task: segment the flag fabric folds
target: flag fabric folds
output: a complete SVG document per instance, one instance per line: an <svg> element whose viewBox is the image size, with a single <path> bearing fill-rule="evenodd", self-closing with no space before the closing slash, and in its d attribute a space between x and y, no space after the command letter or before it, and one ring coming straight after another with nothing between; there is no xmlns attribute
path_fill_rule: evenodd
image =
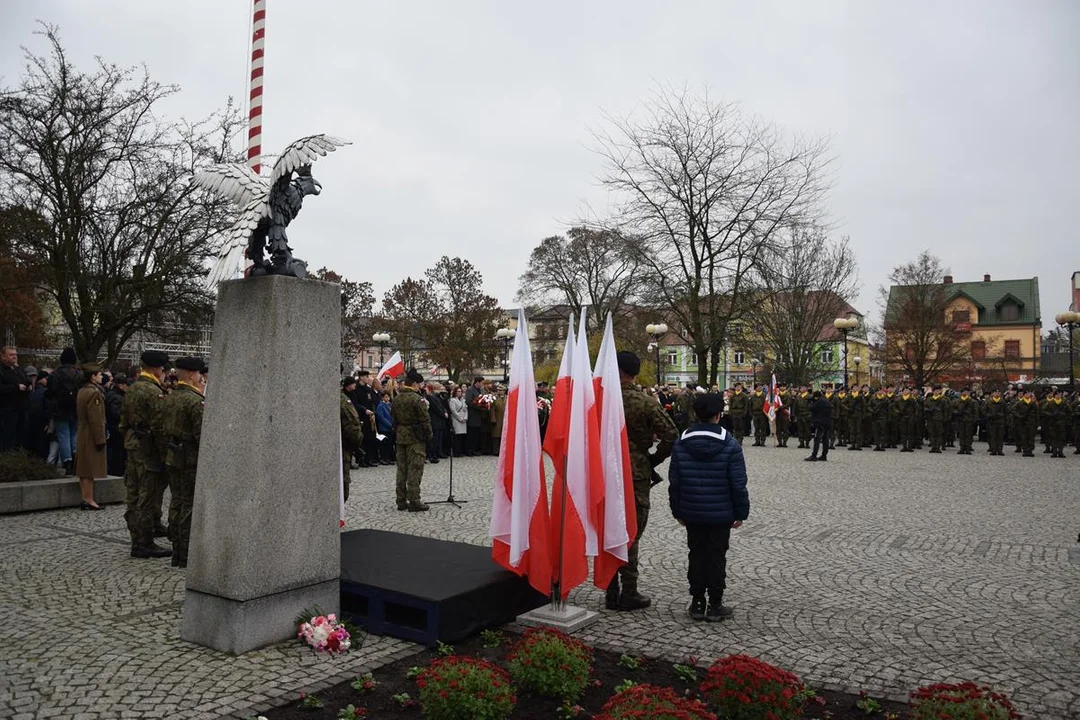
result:
<svg viewBox="0 0 1080 720"><path fill-rule="evenodd" d="M784 405L778 393L777 384L775 374L771 376L771 383L767 405L764 409L767 413L770 420L775 420L778 411Z"/></svg>
<svg viewBox="0 0 1080 720"><path fill-rule="evenodd" d="M594 371L594 386L599 424L599 452L601 459L603 490L597 517L597 531L600 541L600 551L594 560L593 581L597 588L606 589L619 567L628 562L628 550L637 527L636 508L622 397L621 380L617 364L611 314L606 319L605 331Z"/></svg>
<svg viewBox="0 0 1080 720"><path fill-rule="evenodd" d="M490 534L493 539L492 556L497 563L518 574L527 576L531 586L547 596L551 590L552 576L551 537L532 356L524 310L520 312L510 367L509 390L503 426L494 492Z"/></svg>
<svg viewBox="0 0 1080 720"><path fill-rule="evenodd" d="M383 366L378 373L377 378L380 381L386 377L395 378L405 373L405 366L399 351L395 351L391 357Z"/></svg>

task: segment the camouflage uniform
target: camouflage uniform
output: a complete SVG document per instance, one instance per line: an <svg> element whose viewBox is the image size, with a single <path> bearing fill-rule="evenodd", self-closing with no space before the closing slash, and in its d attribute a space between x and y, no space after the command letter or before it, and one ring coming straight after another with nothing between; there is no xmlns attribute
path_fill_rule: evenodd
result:
<svg viewBox="0 0 1080 720"><path fill-rule="evenodd" d="M885 451L888 443L889 416L891 412L892 405L883 391L879 391L871 400L871 411L873 415L874 425L874 451Z"/></svg>
<svg viewBox="0 0 1080 720"><path fill-rule="evenodd" d="M954 424L958 428L959 454L972 454L973 435L977 426L979 410L976 402L969 397L961 396L955 403L953 414Z"/></svg>
<svg viewBox="0 0 1080 720"><path fill-rule="evenodd" d="M420 499L420 489L426 457L426 443L434 436L426 402L415 388L404 385L390 408L396 434L397 462L396 501L399 510L409 510L427 509Z"/></svg>
<svg viewBox="0 0 1080 720"><path fill-rule="evenodd" d="M847 418L848 406L848 393L843 390L834 395L833 414L833 419L835 434L836 446L844 448L847 444L847 434L848 422Z"/></svg>
<svg viewBox="0 0 1080 720"><path fill-rule="evenodd" d="M944 417L950 402L948 398L942 395L931 395L925 400L924 411L929 435L930 447L930 452L937 454L942 452L945 444L945 424ZM912 414L911 429L908 434L908 438L905 442L905 447L914 447L913 433L915 428L915 407L910 410ZM911 401L913 406L916 401Z"/></svg>
<svg viewBox="0 0 1080 720"><path fill-rule="evenodd" d="M1022 398L1015 403L1013 407L1014 428L1018 438L1018 446L1022 449L1024 457L1033 457L1035 432L1038 422L1038 407L1036 403L1026 398Z"/></svg>
<svg viewBox="0 0 1080 720"><path fill-rule="evenodd" d="M1048 436L1048 441L1053 457L1064 457L1064 450L1067 429L1070 423L1070 407L1060 398L1052 398L1047 400L1043 414L1044 435Z"/></svg>
<svg viewBox="0 0 1080 720"><path fill-rule="evenodd" d="M856 450L861 451L863 442L863 419L865 404L865 399L860 391L852 391L847 398L847 408L846 413L848 425L848 436L849 450Z"/></svg>
<svg viewBox="0 0 1080 720"><path fill-rule="evenodd" d="M987 419L989 450L991 455L1003 455L1004 437L1007 409L1006 403L999 398L990 398L984 406Z"/></svg>
<svg viewBox="0 0 1080 720"><path fill-rule="evenodd" d="M161 410L164 394L159 382L153 375L143 372L126 392L121 409L119 429L124 435L124 445L128 455L125 478L127 508L125 518L132 542L132 555L138 557L148 556L141 551L153 547L156 526L161 524L161 509L166 480L163 453L164 442L161 425Z"/></svg>
<svg viewBox="0 0 1080 720"><path fill-rule="evenodd" d="M173 547L174 565L186 567L203 414L204 397L198 389L184 382L179 382L176 387L161 403L162 427L166 445L165 458L171 497L169 512L169 531Z"/></svg>
<svg viewBox="0 0 1080 720"><path fill-rule="evenodd" d="M768 426L768 416L764 410L764 406L766 398L765 393L758 391L750 396L750 409L752 414L755 440L754 446L764 446L767 434Z"/></svg>
<svg viewBox="0 0 1080 720"><path fill-rule="evenodd" d="M959 421L956 416L957 404L958 400L947 393L946 393L942 407L943 411L944 447L955 447Z"/></svg>
<svg viewBox="0 0 1080 720"><path fill-rule="evenodd" d="M343 480L345 501L349 498L351 481L350 467L353 454L362 448L364 438L361 420L354 404L343 390L340 394L340 414Z"/></svg>
<svg viewBox="0 0 1080 720"><path fill-rule="evenodd" d="M1074 392L1074 396L1070 406L1072 421L1072 432L1074 448L1074 454L1080 455L1080 393Z"/></svg>
<svg viewBox="0 0 1080 720"><path fill-rule="evenodd" d="M638 596L638 564L640 539L647 525L650 505L650 493L655 467L664 461L670 454L678 433L674 424L657 403L646 395L631 382L624 381L621 385L637 516L637 527L633 542L628 549L628 563L619 569L618 573L623 598ZM614 579L608 589L608 607L619 600L620 584ZM657 446L653 452L649 452L656 440ZM734 418L743 417L733 411Z"/></svg>
<svg viewBox="0 0 1080 720"><path fill-rule="evenodd" d="M897 448L900 442L900 435L901 395L893 392L887 392L886 397L888 401L889 409L888 425L887 448Z"/></svg>
<svg viewBox="0 0 1080 720"><path fill-rule="evenodd" d="M685 430L691 423L691 418L693 415L694 392L689 389L683 389L675 400L674 405L674 420L679 430Z"/></svg>
<svg viewBox="0 0 1080 720"><path fill-rule="evenodd" d="M797 430L799 438L799 448L810 448L809 444L812 437L811 427L810 396L808 392L802 392L794 399L794 412L797 423Z"/></svg>
<svg viewBox="0 0 1080 720"><path fill-rule="evenodd" d="M778 395L781 401L781 407L777 409L775 422L777 435L777 442L779 447L787 447L787 443L790 436L790 408L788 404L789 398L787 394L778 392Z"/></svg>
<svg viewBox="0 0 1080 720"><path fill-rule="evenodd" d="M733 433L737 441L741 446L745 433L745 420L748 408L747 405L747 396L742 392L737 391L732 393L729 402L729 411L732 423Z"/></svg>

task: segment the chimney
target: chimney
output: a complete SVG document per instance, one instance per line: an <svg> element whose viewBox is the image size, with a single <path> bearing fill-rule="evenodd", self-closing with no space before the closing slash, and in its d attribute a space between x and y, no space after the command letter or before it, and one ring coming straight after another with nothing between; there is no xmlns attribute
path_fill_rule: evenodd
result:
<svg viewBox="0 0 1080 720"><path fill-rule="evenodd" d="M991 275L989 274L984 274L983 279L984 282L990 282L991 280Z"/></svg>
<svg viewBox="0 0 1080 720"><path fill-rule="evenodd" d="M953 276L951 275L945 275L943 279L944 284L952 284L953 282Z"/></svg>

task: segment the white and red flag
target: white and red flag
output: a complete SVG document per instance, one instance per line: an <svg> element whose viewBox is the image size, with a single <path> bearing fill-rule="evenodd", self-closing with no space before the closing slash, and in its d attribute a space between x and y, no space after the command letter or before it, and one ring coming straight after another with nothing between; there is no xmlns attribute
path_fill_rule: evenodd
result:
<svg viewBox="0 0 1080 720"><path fill-rule="evenodd" d="M603 477L603 494L597 516L597 532L600 539L600 551L594 560L593 581L596 587L606 589L619 567L628 563L628 551L637 527L636 508L622 397L620 372L617 363L611 314L606 319L605 331L593 374L599 429L599 444Z"/></svg>
<svg viewBox="0 0 1080 720"><path fill-rule="evenodd" d="M511 571L527 577L531 585L546 596L551 591L552 563L549 550L550 536L548 508L532 358L525 313L521 310L510 368L509 389L494 490L490 534L493 539L492 554L494 560Z"/></svg>
<svg viewBox="0 0 1080 720"><path fill-rule="evenodd" d="M766 407L762 409L767 413L770 420L775 420L777 412L784 405L780 396L779 396L775 374L771 375L771 384L767 399Z"/></svg>
<svg viewBox="0 0 1080 720"><path fill-rule="evenodd" d="M399 351L395 351L391 357L383 366L378 373L377 378L380 381L387 377L394 378L401 376L405 373L405 369L403 360Z"/></svg>

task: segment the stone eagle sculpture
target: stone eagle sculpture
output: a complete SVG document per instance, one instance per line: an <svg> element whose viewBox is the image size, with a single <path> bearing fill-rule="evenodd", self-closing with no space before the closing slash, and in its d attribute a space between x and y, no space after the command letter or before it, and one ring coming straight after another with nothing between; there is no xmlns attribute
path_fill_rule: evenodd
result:
<svg viewBox="0 0 1080 720"><path fill-rule="evenodd" d="M234 275L240 264L240 249L244 248L243 256L253 263L246 276L278 274L304 278L308 267L304 261L293 257L285 229L299 212L305 196L319 194L322 186L311 176L311 164L320 157L350 143L342 139L322 134L302 138L289 145L278 158L268 178L255 174L248 166L241 164L220 164L209 167L195 174L193 182L198 187L226 198L238 209L238 214L207 280L209 287ZM269 263L264 255L268 245Z"/></svg>

